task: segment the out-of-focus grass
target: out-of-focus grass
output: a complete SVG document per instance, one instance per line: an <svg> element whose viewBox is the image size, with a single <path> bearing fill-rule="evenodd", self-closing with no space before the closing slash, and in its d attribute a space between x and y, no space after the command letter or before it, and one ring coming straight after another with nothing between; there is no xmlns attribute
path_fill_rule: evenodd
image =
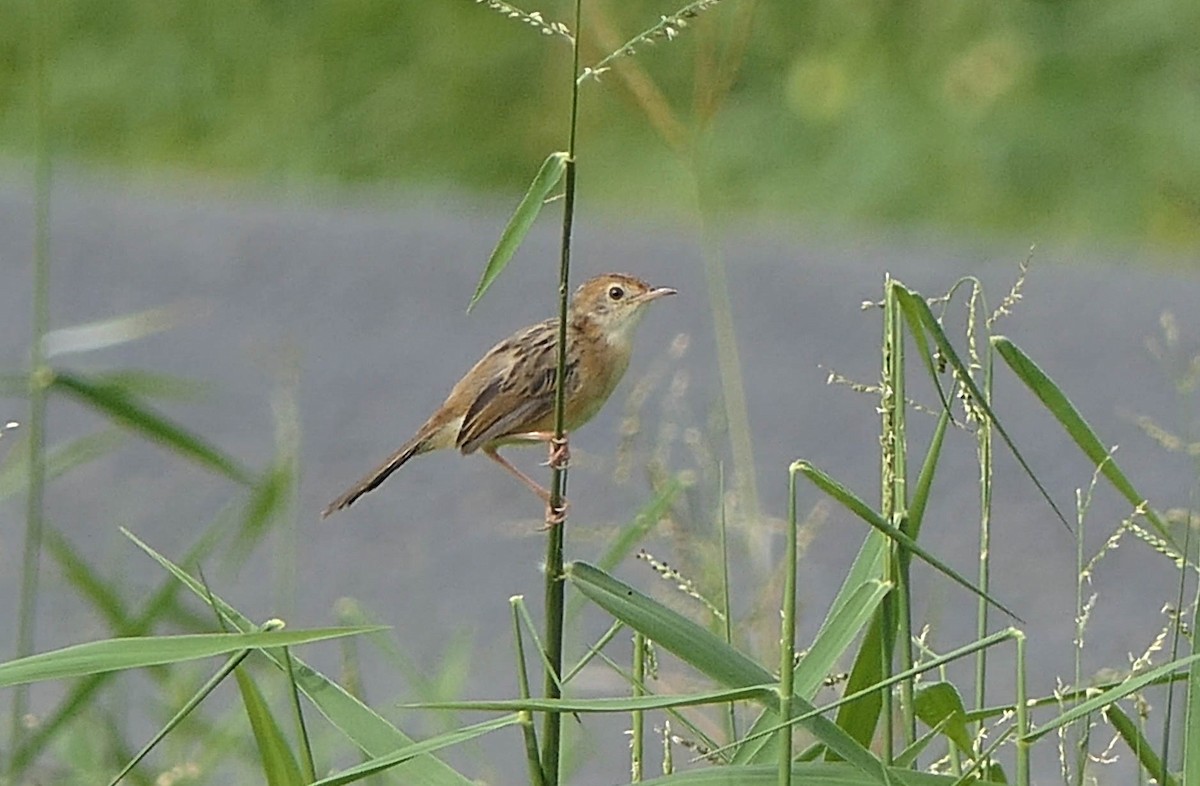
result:
<svg viewBox="0 0 1200 786"><path fill-rule="evenodd" d="M1092 236L1188 246L1200 241L1200 52L1194 45L1200 6L1190 0L875 3L820 0L804 3L759 1L741 75L704 137L703 167L731 208L842 222L936 225L952 229L1077 237ZM165 165L286 184L316 179L512 189L563 137L562 105L569 85L559 77L570 46L466 0L398 3L382 0L240 3L233 0L57 0L51 61L55 153L138 169ZM619 74L609 73L600 89L590 82L581 131L590 155L581 182L593 194L644 210L683 211L688 181L639 112L628 112L629 93ZM697 33L639 53L637 60L686 125L694 105L693 80L723 45L720 34L744 0L728 0L696 21ZM0 8L0 150L28 153L31 52L25 1ZM625 4L596 0L587 8L624 38L641 29L648 14L670 13L679 3ZM567 2L522 6L564 21ZM585 34L585 64L608 52Z"/></svg>

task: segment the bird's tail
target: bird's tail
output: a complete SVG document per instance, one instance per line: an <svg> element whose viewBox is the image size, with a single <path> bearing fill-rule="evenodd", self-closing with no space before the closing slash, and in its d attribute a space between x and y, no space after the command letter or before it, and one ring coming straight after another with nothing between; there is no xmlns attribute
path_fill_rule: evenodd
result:
<svg viewBox="0 0 1200 786"><path fill-rule="evenodd" d="M323 510L321 515L324 519L336 511L349 507L361 496L375 489L389 476L411 458L421 452L426 440L422 434L411 440L394 453L379 466L365 476L361 480L332 502Z"/></svg>

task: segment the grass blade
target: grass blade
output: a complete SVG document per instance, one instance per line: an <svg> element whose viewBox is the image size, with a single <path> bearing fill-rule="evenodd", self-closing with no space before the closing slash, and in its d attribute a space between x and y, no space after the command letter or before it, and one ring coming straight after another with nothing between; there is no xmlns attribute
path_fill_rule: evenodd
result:
<svg viewBox="0 0 1200 786"><path fill-rule="evenodd" d="M566 567L566 577L577 589L618 619L720 684L730 688L759 686L776 681L770 672L714 634L587 563L573 562ZM888 783L889 779L880 762L865 748L826 718L815 715L800 724L850 763L869 775L872 783ZM797 714L811 712L815 707L801 697L794 697L794 708Z"/></svg>
<svg viewBox="0 0 1200 786"><path fill-rule="evenodd" d="M436 736L418 743L410 744L342 772L315 782L312 786L340 786L358 781L375 774L412 760L416 757L429 754L440 749L464 743L494 731L522 723L519 714L512 714Z"/></svg>
<svg viewBox="0 0 1200 786"><path fill-rule="evenodd" d="M1079 411L1060 389L1030 357L1003 335L990 339L993 346L1015 374L1034 394L1060 423L1083 452L1131 505L1138 506L1147 499L1137 491ZM1181 553L1166 524L1154 510L1147 508L1144 514L1159 535Z"/></svg>
<svg viewBox="0 0 1200 786"><path fill-rule="evenodd" d="M973 750L973 743L966 724L964 703L955 685L949 682L934 682L922 686L915 692L914 699L916 713L922 722L931 727L942 726L945 734L960 750L969 755Z"/></svg>
<svg viewBox="0 0 1200 786"><path fill-rule="evenodd" d="M1196 653L1130 677L1123 682L1090 699L1077 704L1071 709L1039 727L1022 738L1031 743L1057 728L1073 722L1087 715L1104 709L1122 698L1143 688L1159 679L1175 672L1200 660L1200 653Z"/></svg>
<svg viewBox="0 0 1200 786"><path fill-rule="evenodd" d="M1071 532L1070 524L1035 474L1001 424L982 393L977 386L926 302L920 295L908 289L898 282L893 282L893 287L923 360L937 390L944 408L949 411L950 405L939 382L935 363L926 338L926 330L933 339L941 355L955 370L957 379L967 390L975 403L986 415L1026 475L1032 482L1065 528Z"/></svg>
<svg viewBox="0 0 1200 786"><path fill-rule="evenodd" d="M412 744L413 740L338 684L293 655L291 659L296 685L328 720L369 756L382 756ZM123 528L124 534L155 561L207 604L211 602L222 617L232 626L241 630L252 630L256 627L246 616L214 594L209 593L199 581ZM404 775L410 782L430 786L472 786L473 782L433 756L425 755L405 763ZM282 670L287 670L281 649L268 649L261 652Z"/></svg>
<svg viewBox="0 0 1200 786"><path fill-rule="evenodd" d="M1182 782L1186 784L1200 783L1200 660L1195 660L1189 668L1186 690L1187 697L1183 741L1184 758ZM1192 632L1196 631L1200 615L1197 608L1199 604L1194 599L1191 626ZM1197 648L1193 637L1193 652Z"/></svg>
<svg viewBox="0 0 1200 786"><path fill-rule="evenodd" d="M912 538L885 522L872 508L846 488L825 473L806 461L801 461L796 463L800 471L821 489L837 500L871 526L891 538L904 548L915 554L932 567L977 596L984 599L1014 619L1023 622L1020 617L996 600L976 587L970 582L916 543Z"/></svg>
<svg viewBox="0 0 1200 786"><path fill-rule="evenodd" d="M140 762L210 694L250 654L251 650L243 650L229 658L219 671L204 683L173 716L146 744L138 753L131 758L117 775L109 782L109 786L114 786L135 768Z"/></svg>
<svg viewBox="0 0 1200 786"><path fill-rule="evenodd" d="M684 772L644 781L640 786L777 786L779 776L777 766L754 765L744 766L715 767ZM794 762L791 769L793 782L811 786L865 786L875 781L843 762ZM887 772L892 781L910 786L954 786L954 776L937 775L890 767ZM991 781L974 781L975 786L993 786Z"/></svg>
<svg viewBox="0 0 1200 786"><path fill-rule="evenodd" d="M681 695L665 695L621 696L589 699L573 698L547 699L537 698L502 700L473 700L417 703L401 705L404 709L453 709L475 711L524 711L538 712L547 711L579 713L623 713L705 705L725 702L750 700L763 701L775 695L775 682L760 685Z"/></svg>
<svg viewBox="0 0 1200 786"><path fill-rule="evenodd" d="M548 196L561 180L565 171L568 154L564 152L556 152L549 155L543 162L526 193L511 217L489 259L482 276L467 308L468 312L472 309L507 265L536 219Z"/></svg>
<svg viewBox="0 0 1200 786"><path fill-rule="evenodd" d="M875 579L862 584L838 612L827 617L816 637L797 667L795 674L795 692L799 695L811 699L823 682L866 624L870 621L883 598L890 589L890 585Z"/></svg>
<svg viewBox="0 0 1200 786"><path fill-rule="evenodd" d="M1178 781L1172 777L1154 751L1154 747L1134 722L1117 703L1107 707L1105 714L1109 722L1129 748L1145 771L1155 783L1165 786L1178 786Z"/></svg>
<svg viewBox="0 0 1200 786"><path fill-rule="evenodd" d="M240 692L258 749L267 786L290 786L311 782L301 777L299 766L289 747L285 736L260 691L245 669L238 669L235 674Z"/></svg>
<svg viewBox="0 0 1200 786"><path fill-rule="evenodd" d="M67 371L56 371L51 387L99 411L118 423L125 426L149 439L160 443L180 454L243 485L251 485L253 478L252 473L232 457L222 452L200 437L153 410L117 385L98 383Z"/></svg>
<svg viewBox="0 0 1200 786"><path fill-rule="evenodd" d="M38 654L0 664L0 688L33 682L87 676L97 673L161 665L227 654L241 650L310 643L380 630L378 626L348 628L321 628L297 631L197 634L170 636L119 638L88 642Z"/></svg>

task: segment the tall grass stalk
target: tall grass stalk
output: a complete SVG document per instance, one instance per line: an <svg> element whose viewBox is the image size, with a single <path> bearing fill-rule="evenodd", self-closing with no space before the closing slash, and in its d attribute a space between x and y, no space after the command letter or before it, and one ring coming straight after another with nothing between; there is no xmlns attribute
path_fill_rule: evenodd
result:
<svg viewBox="0 0 1200 786"><path fill-rule="evenodd" d="M514 595L510 600L512 616L519 696L523 699L528 699L531 695L527 669L523 636L521 631L522 625L521 605L523 597ZM544 786L545 781L539 754L536 730L531 713L522 710L521 717L521 728L531 786Z"/></svg>
<svg viewBox="0 0 1200 786"><path fill-rule="evenodd" d="M903 320L889 278L885 283L883 349L881 383L881 513L884 520L893 524L902 522L905 512L907 495L906 482L905 386ZM885 679L891 676L893 670L897 630L903 633L902 645L907 651L910 625L902 619L907 613L908 604L899 600L908 592L901 573L899 551L895 543L889 541L883 579L895 586L884 599L879 611L884 633L881 639L881 675ZM884 729L883 736L883 759L889 766L894 760L893 695L891 689L882 692ZM911 713L911 687L906 705ZM912 662L911 654L905 660Z"/></svg>
<svg viewBox="0 0 1200 786"><path fill-rule="evenodd" d="M779 714L781 727L778 742L778 782L780 786L791 786L792 736L791 722L794 690L796 618L796 578L798 555L797 478L800 468L799 463L793 463L789 469L788 525L785 556L783 562L784 577L782 619L780 645Z"/></svg>
<svg viewBox="0 0 1200 786"><path fill-rule="evenodd" d="M555 402L555 444L563 444L565 433L565 406L566 346L570 268L576 184L576 150L579 109L579 83L576 77L580 69L581 0L576 0L574 18L575 37L572 42L571 99L564 183L565 187L561 239L559 283L559 310ZM551 699L562 697L559 676L562 672L563 650L564 606L563 550L566 522L565 514L557 524L548 521L547 552L545 563L545 641L549 666L544 683L544 695ZM542 770L547 786L557 786L559 779L561 736L561 714L550 710L545 717L543 729ZM567 475L565 468L555 461L551 469L550 515L561 508L566 493Z"/></svg>
<svg viewBox="0 0 1200 786"><path fill-rule="evenodd" d="M1013 630L1016 646L1016 706L1015 710L1017 731L1016 748L1016 774L1018 786L1031 786L1031 773L1029 751L1031 743L1025 739L1030 730L1029 709L1027 695L1026 670L1026 637L1023 631Z"/></svg>
<svg viewBox="0 0 1200 786"><path fill-rule="evenodd" d="M977 584L984 593L990 592L991 524L994 447L992 420L978 407L973 407L967 398L968 412L974 412L977 460L979 473L980 512ZM974 282L968 306L968 348L971 365L982 369L982 380L979 386L984 402L988 408L992 407L994 359L991 343L987 341L981 357L976 339L977 309L984 299L979 282ZM988 651L982 650L976 655L975 670L975 708L980 709L986 706L987 664ZM977 604L976 637L983 638L988 634L990 610L986 601L980 599ZM1006 312L1006 304L1019 295L1019 290L1029 258L1021 267L1021 275L1005 303L983 324L989 329L995 319ZM978 730L982 732L982 722Z"/></svg>
<svg viewBox="0 0 1200 786"><path fill-rule="evenodd" d="M645 712L639 709L632 712L631 735L631 783L641 782L644 771L644 738ZM645 683L646 677L646 650L648 643L643 633L635 632L633 636L632 672L633 678L632 693L635 698L646 695Z"/></svg>
<svg viewBox="0 0 1200 786"><path fill-rule="evenodd" d="M19 616L15 657L21 658L33 653L43 532L44 492L46 476L45 440L46 402L52 375L46 364L43 341L49 327L50 185L52 176L50 146L50 89L48 69L51 15L55 5L51 0L33 3L34 73L33 83L35 172L32 316L29 365L28 485ZM14 691L11 714L11 730L8 750L15 751L21 742L28 703L28 687L20 686Z"/></svg>

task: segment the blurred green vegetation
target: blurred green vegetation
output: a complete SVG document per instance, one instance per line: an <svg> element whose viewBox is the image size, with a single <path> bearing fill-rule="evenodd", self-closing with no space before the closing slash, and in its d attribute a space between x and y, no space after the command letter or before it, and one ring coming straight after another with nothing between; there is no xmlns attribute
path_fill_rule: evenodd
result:
<svg viewBox="0 0 1200 786"><path fill-rule="evenodd" d="M705 199L736 216L757 213L815 223L934 226L958 232L1016 234L1031 241L1051 237L1195 248L1200 242L1200 7L1194 0L924 0L910 4L874 0L727 0L706 12L674 41L644 48L586 87L581 132L581 182L588 197L642 212L680 212L695 202L694 182L704 183ZM52 2L56 14L50 55L55 155L141 171L165 166L290 186L316 181L465 187L519 194L546 153L564 146L567 44L468 0L9 0L0 5L0 149L23 156L32 150L30 13L35 2ZM587 0L587 64L683 4ZM569 18L567 1L521 6L557 21Z"/></svg>

